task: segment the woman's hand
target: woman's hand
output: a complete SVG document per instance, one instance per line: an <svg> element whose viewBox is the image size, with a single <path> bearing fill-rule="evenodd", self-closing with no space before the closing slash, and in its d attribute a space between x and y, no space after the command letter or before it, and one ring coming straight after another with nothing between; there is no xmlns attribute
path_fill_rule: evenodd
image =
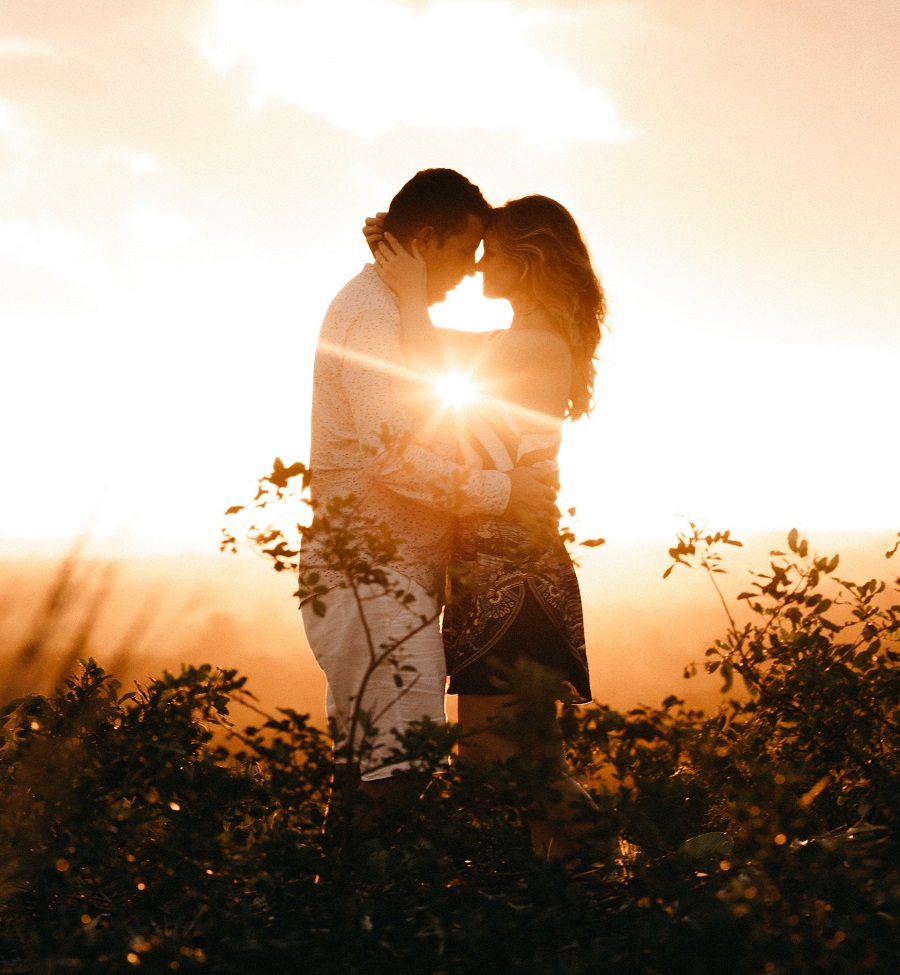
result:
<svg viewBox="0 0 900 975"><path fill-rule="evenodd" d="M378 212L375 216L366 218L362 231L367 244L374 255L377 251L378 246L384 238L383 225L386 212Z"/></svg>
<svg viewBox="0 0 900 975"><path fill-rule="evenodd" d="M406 251L393 235L385 233L384 238L375 251L376 269L383 282L397 294L400 303L417 303L427 308L427 275L425 262L419 252L415 241L412 242L412 253Z"/></svg>
<svg viewBox="0 0 900 975"><path fill-rule="evenodd" d="M396 296L400 320L401 336L407 365L417 372L431 376L443 360L441 345L428 313L427 282L426 264L415 243L411 244L411 253L407 251L391 233L384 233L384 238L375 251L375 262L378 275L388 288L392 289Z"/></svg>

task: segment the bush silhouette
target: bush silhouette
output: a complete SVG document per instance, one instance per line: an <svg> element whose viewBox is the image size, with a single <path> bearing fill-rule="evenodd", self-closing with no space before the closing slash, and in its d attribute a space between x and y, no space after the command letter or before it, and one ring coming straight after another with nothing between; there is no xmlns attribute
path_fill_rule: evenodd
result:
<svg viewBox="0 0 900 975"><path fill-rule="evenodd" d="M589 869L572 871L533 856L515 799L526 770L498 764L488 782L454 765L436 776L420 802L400 811L389 833L368 839L345 858L324 847L320 828L333 764L328 737L290 709L262 715L252 728L235 724L235 706L258 707L238 673L192 664L126 693L89 657L51 693L20 696L5 703L0 750L0 972L210 972L597 973L894 973L900 952L900 874L898 870L898 608L883 583L839 581L837 557L817 557L793 531L787 545L727 612L724 636L707 650L706 667L724 676L722 706L711 715L689 709L676 698L623 713L597 703L563 717L570 761L619 840L615 855ZM690 526L669 554L715 578L727 538ZM422 724L397 745L433 769L439 765L455 732Z"/></svg>

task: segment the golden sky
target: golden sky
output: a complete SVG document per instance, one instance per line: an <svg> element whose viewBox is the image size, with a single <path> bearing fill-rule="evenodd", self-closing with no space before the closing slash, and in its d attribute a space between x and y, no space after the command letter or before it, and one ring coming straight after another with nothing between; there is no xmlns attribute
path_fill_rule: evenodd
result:
<svg viewBox="0 0 900 975"><path fill-rule="evenodd" d="M679 514L733 529L900 529L897 380L900 375L900 3L895 0L476 0L3 0L0 4L0 320L3 330L0 536L9 552L27 548L26 539L68 540L81 531L133 547L215 549L224 508L247 500L274 456L306 458L311 353L329 299L368 257L359 228L420 167L451 166L471 177L494 203L532 191L558 197L580 221L608 290L612 328L599 362L596 415L566 431L563 502L577 505L585 534L670 537ZM509 309L481 299L472 281L435 313L442 323L473 327L502 324Z"/></svg>

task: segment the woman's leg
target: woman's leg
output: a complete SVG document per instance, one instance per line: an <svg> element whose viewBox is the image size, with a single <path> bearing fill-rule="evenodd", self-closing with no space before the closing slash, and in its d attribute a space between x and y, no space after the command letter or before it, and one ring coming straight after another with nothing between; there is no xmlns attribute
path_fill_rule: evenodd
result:
<svg viewBox="0 0 900 975"><path fill-rule="evenodd" d="M462 695L458 696L458 721L463 732L463 737L458 746L459 755L462 760L475 764L486 762L505 761L520 752L511 737L494 733L491 729L499 719L502 727L511 716L517 700L514 695Z"/></svg>
<svg viewBox="0 0 900 975"><path fill-rule="evenodd" d="M571 777L554 708L540 714L524 712L517 697L510 695L499 696L458 695L458 719L464 733L459 748L460 759L476 765L519 757L531 759L542 780L536 785L543 796L527 799L531 810L525 814L529 824L534 853L549 859L568 859L582 851L586 841L596 830L593 814L597 812L597 807L586 791Z"/></svg>

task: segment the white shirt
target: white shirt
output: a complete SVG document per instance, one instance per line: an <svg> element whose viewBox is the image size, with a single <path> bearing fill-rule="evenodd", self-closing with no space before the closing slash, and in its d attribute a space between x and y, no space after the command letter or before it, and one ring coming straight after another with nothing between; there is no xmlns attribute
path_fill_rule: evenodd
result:
<svg viewBox="0 0 900 975"><path fill-rule="evenodd" d="M302 573L322 569L333 555L334 538L318 537L328 507L337 499L357 498L352 515L344 513L350 536L357 543L366 531L381 525L398 544L396 551L385 559L371 548L369 558L413 578L431 592L441 592L448 557L452 516L503 514L509 499L510 481L504 472L463 467L451 460L448 446L436 440L429 448L412 440L413 432L421 426L413 409L415 385L406 371L398 309L393 295L370 263L338 293L329 307L320 330L314 368L311 445L311 494L315 515L312 534L303 543L300 560ZM322 584L331 587L340 583L342 576L334 567L320 572Z"/></svg>

